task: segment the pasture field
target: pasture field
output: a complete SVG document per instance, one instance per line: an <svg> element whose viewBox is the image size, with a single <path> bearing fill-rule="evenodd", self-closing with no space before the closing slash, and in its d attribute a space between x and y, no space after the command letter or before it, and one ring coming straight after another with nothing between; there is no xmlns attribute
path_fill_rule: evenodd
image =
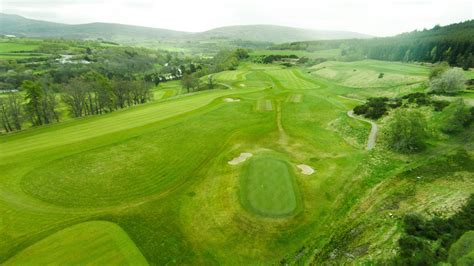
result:
<svg viewBox="0 0 474 266"><path fill-rule="evenodd" d="M47 56L47 54L37 53L33 53L40 45L35 42L28 41L0 40L0 60L19 59L29 58L34 57L42 57Z"/></svg>
<svg viewBox="0 0 474 266"><path fill-rule="evenodd" d="M21 42L11 41L0 41L0 53L20 52L30 52L36 50L39 46L38 44L34 43Z"/></svg>
<svg viewBox="0 0 474 266"><path fill-rule="evenodd" d="M427 80L428 70L426 66L369 60L349 63L326 62L309 69L242 63L238 69L214 74L215 81L226 88L183 94L177 81L160 84L153 92L156 101L104 115L74 120L0 136L0 264L12 265L57 261L61 264L100 264L109 258L116 264L156 265L189 264L276 264L283 262L305 264L317 258L333 258L334 263L369 263L378 258L385 258L397 247L396 238L401 232L401 218L404 213L420 210L453 212L474 189L474 182L467 168L474 153L472 145L464 145L466 139L472 139L472 132L438 145L435 138L431 139L428 150L412 157L391 153L378 143L372 151L365 150L370 127L368 123L347 117L347 112L367 97L382 95L393 96L418 90L421 83ZM452 162L455 157L460 165L435 168L437 173L447 178L417 181L412 171L425 172L444 161ZM234 165L228 163L242 152L254 154L247 161ZM310 175L303 175L296 166L301 164L308 165L316 171ZM92 240L86 238L90 233L98 236ZM381 71L385 74L381 81L378 76ZM240 101L224 101L227 97Z"/></svg>

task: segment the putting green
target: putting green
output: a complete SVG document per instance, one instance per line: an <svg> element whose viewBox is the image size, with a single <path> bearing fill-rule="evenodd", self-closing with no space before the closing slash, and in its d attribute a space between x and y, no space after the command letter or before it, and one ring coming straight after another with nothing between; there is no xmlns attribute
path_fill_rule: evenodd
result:
<svg viewBox="0 0 474 266"><path fill-rule="evenodd" d="M102 221L95 221L93 222L87 222L75 225L62 230L36 243L22 251L7 261L4 265L106 265L149 265L139 250L125 232L120 227L113 223Z"/></svg>
<svg viewBox="0 0 474 266"><path fill-rule="evenodd" d="M253 212L266 216L283 216L291 214L296 210L298 203L296 188L293 179L293 174L287 163L281 160L267 156L263 157L262 156L251 159L247 165L241 180L241 198L243 205Z"/></svg>

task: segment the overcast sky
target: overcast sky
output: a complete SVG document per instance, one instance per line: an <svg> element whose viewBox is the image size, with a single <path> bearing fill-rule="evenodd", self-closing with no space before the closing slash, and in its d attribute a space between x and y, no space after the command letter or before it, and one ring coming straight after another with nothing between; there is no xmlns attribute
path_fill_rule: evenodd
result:
<svg viewBox="0 0 474 266"><path fill-rule="evenodd" d="M154 0L0 0L0 9L2 13L16 14L31 18L72 24L94 22L112 22L186 31L202 31L221 26L248 24L273 24L324 30L346 30L380 36L387 36L417 29L430 28L437 24L445 25L474 18L474 0L327 0L323 1L313 0Z"/></svg>

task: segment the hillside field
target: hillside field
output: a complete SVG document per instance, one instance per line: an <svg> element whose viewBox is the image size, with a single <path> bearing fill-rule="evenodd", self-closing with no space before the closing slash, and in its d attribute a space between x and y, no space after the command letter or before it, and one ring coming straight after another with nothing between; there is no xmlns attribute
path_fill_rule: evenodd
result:
<svg viewBox="0 0 474 266"><path fill-rule="evenodd" d="M456 137L430 138L428 148L421 153L411 156L391 152L378 142L373 150L365 150L371 124L349 117L346 113L369 97L382 96L393 97L424 90L423 83L428 79L429 67L416 64L365 60L353 62L328 61L310 68L241 62L237 70L214 73L214 80L223 88L185 94L178 81L164 82L153 89L155 101L102 115L77 119L0 136L0 264L108 264L157 265L188 264L209 265L220 264L245 265L314 262L315 258L329 259L336 264L368 263L394 256L402 229L402 216L410 212L453 214L474 191L472 131ZM33 46L12 48L0 42L0 53L16 50L34 50ZM441 178L424 178L433 168ZM313 174L302 173L301 164L315 170ZM244 152L252 157L229 163ZM425 109L432 121L441 116ZM307 54L312 57L321 57L325 54ZM472 70L465 74L472 77Z"/></svg>

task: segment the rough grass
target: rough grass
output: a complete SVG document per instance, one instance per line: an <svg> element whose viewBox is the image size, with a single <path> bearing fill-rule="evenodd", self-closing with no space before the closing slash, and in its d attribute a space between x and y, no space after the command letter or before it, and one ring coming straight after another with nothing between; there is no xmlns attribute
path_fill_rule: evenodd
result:
<svg viewBox="0 0 474 266"><path fill-rule="evenodd" d="M340 62L330 61L319 64L311 68L314 74L336 82L339 84L352 87L394 87L404 85L408 85L421 82L426 80L429 71L427 67L411 64L395 62L384 62L372 60L364 60L366 61L344 62ZM379 73L384 73L383 78L379 78Z"/></svg>

